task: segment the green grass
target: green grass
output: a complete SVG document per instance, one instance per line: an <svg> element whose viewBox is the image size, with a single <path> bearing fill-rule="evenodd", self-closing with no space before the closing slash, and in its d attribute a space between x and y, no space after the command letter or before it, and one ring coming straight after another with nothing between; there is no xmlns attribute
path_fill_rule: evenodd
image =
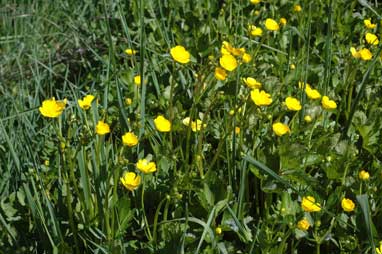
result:
<svg viewBox="0 0 382 254"><path fill-rule="evenodd" d="M270 253L375 253L381 239L381 142L381 45L367 45L363 37L366 31L381 35L381 4L376 1L269 1L253 4L248 1L218 1L208 0L186 1L161 0L111 1L87 1L40 2L32 1L0 1L0 253ZM253 57L249 63L241 63L220 82L214 76L215 67L219 66L223 41L229 42L233 47L243 48ZM242 78L251 77L262 83L261 89L270 94L273 101L269 106L256 106ZM53 97L69 101L59 118L46 118L39 111L43 101ZM309 99L303 89L297 88L301 80L336 102L336 110L325 110L319 101ZM129 191L119 181L125 170L142 176L137 190ZM183 45L191 54L191 62L181 65L172 58L169 50L177 45ZM157 172L145 174L136 168L136 161L147 157L156 163ZM305 212L301 205L302 197L313 196L321 206L321 212ZM288 23L275 32L267 31L264 26L265 18L273 18L278 22L284 16ZM349 48L369 48L374 57L369 61L353 58ZM170 132L159 132L153 121L158 115L164 115L172 124ZM139 143L132 147L122 145L122 135L130 130L139 137ZM298 98L303 109L297 112L288 110L285 101L287 96ZM280 137L273 132L272 124L276 122L287 123L291 131ZM77 100L88 94L96 96L89 110L79 108ZM201 120L203 128L195 132L181 121L187 117ZM110 124L111 132L106 135L97 135L95 128L100 119ZM341 206L341 200L346 197L355 203L355 210L347 213ZM262 37L252 37L247 25L255 25L263 29ZM300 230L296 224L304 217L310 222L310 229ZM369 17L377 27L369 31L362 22ZM368 180L361 180L358 174L363 169L371 174ZM123 52L127 47L139 51L131 57ZM141 85L134 85L133 77L141 75ZM294 4L302 5L302 12L293 12ZM303 119L308 114L314 120L309 123ZM126 103L127 97L132 100L131 106Z"/></svg>

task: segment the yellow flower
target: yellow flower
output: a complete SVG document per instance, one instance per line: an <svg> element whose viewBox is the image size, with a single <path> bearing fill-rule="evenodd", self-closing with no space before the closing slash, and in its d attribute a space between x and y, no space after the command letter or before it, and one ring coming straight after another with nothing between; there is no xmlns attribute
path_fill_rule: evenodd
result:
<svg viewBox="0 0 382 254"><path fill-rule="evenodd" d="M249 63L252 59L251 55L246 53L244 53L242 57L243 62L245 63Z"/></svg>
<svg viewBox="0 0 382 254"><path fill-rule="evenodd" d="M221 50L222 55L231 55L239 56L246 52L244 48L236 48L232 46L229 42L223 40Z"/></svg>
<svg viewBox="0 0 382 254"><path fill-rule="evenodd" d="M226 70L220 67L216 67L215 70L215 78L219 80L223 80L222 81L226 79L227 75L226 71L224 71Z"/></svg>
<svg viewBox="0 0 382 254"><path fill-rule="evenodd" d="M306 231L309 229L310 225L309 221L305 218L301 219L299 222L298 220L297 227L297 228L301 230Z"/></svg>
<svg viewBox="0 0 382 254"><path fill-rule="evenodd" d="M251 0L249 1L253 4L257 4L261 2L261 0Z"/></svg>
<svg viewBox="0 0 382 254"><path fill-rule="evenodd" d="M270 18L267 18L265 22L265 28L266 26L267 30L274 31L278 31L280 28L277 22L274 20Z"/></svg>
<svg viewBox="0 0 382 254"><path fill-rule="evenodd" d="M321 95L318 90L314 89L311 88L309 84L306 84L305 91L305 92L309 98L314 100L317 99L321 98Z"/></svg>
<svg viewBox="0 0 382 254"><path fill-rule="evenodd" d="M272 128L274 132L277 136L282 136L286 134L286 133L290 133L290 129L289 129L288 125L284 124L280 122L277 122L272 125Z"/></svg>
<svg viewBox="0 0 382 254"><path fill-rule="evenodd" d="M233 71L237 66L237 62L235 58L232 55L228 54L223 54L219 61L221 66L226 70L229 71Z"/></svg>
<svg viewBox="0 0 382 254"><path fill-rule="evenodd" d="M298 111L301 110L302 106L301 107L300 101L295 98L291 97L287 97L285 101L286 107L287 105L288 110L294 111Z"/></svg>
<svg viewBox="0 0 382 254"><path fill-rule="evenodd" d="M141 177L137 175L133 172L129 172L125 171L120 179L121 183L123 184L125 188L131 191L137 189L140 184L141 180Z"/></svg>
<svg viewBox="0 0 382 254"><path fill-rule="evenodd" d="M290 69L293 70L297 67L293 64L290 64Z"/></svg>
<svg viewBox="0 0 382 254"><path fill-rule="evenodd" d="M284 26L288 23L287 22L286 18L280 18L279 23Z"/></svg>
<svg viewBox="0 0 382 254"><path fill-rule="evenodd" d="M359 178L362 180L368 180L370 176L368 172L364 170L361 170L359 173Z"/></svg>
<svg viewBox="0 0 382 254"><path fill-rule="evenodd" d="M233 48L232 52L231 53L235 56L239 56L245 53L245 48Z"/></svg>
<svg viewBox="0 0 382 254"><path fill-rule="evenodd" d="M304 120L308 123L312 122L312 117L310 115L306 115L304 118Z"/></svg>
<svg viewBox="0 0 382 254"><path fill-rule="evenodd" d="M171 47L170 53L173 59L178 62L184 64L188 63L190 60L190 53L182 46L176 46L172 48Z"/></svg>
<svg viewBox="0 0 382 254"><path fill-rule="evenodd" d="M144 159L140 159L136 164L137 169L144 173L151 173L156 171L157 170L155 162L149 162L148 160Z"/></svg>
<svg viewBox="0 0 382 254"><path fill-rule="evenodd" d="M221 227L217 227L215 230L215 232L217 235L221 235L222 233L222 228Z"/></svg>
<svg viewBox="0 0 382 254"><path fill-rule="evenodd" d="M221 50L221 54L223 55L227 54L230 55L233 50L233 49L232 45L228 42L227 41L223 41L222 44Z"/></svg>
<svg viewBox="0 0 382 254"><path fill-rule="evenodd" d="M373 45L378 45L379 43L378 37L375 34L371 33L366 33L365 38L367 43Z"/></svg>
<svg viewBox="0 0 382 254"><path fill-rule="evenodd" d="M343 198L341 202L341 205L344 211L346 212L350 212L354 210L355 209L355 205L353 201L351 199Z"/></svg>
<svg viewBox="0 0 382 254"><path fill-rule="evenodd" d="M337 107L337 105L335 101L334 100L330 100L328 96L323 96L322 100L321 101L322 107L325 109L331 110L332 109L336 109Z"/></svg>
<svg viewBox="0 0 382 254"><path fill-rule="evenodd" d="M85 110L89 109L91 106L91 104L95 97L92 95L87 95L82 99L78 99L78 103L80 107L81 108Z"/></svg>
<svg viewBox="0 0 382 254"><path fill-rule="evenodd" d="M302 209L307 212L319 212L321 209L320 204L316 202L315 198L311 196L306 196L308 197L303 197L301 205Z"/></svg>
<svg viewBox="0 0 382 254"><path fill-rule="evenodd" d="M241 128L236 126L235 128L235 132L236 134L240 134L241 129L239 129Z"/></svg>
<svg viewBox="0 0 382 254"><path fill-rule="evenodd" d="M134 84L138 86L140 86L141 82L141 76L140 75L136 75L134 78Z"/></svg>
<svg viewBox="0 0 382 254"><path fill-rule="evenodd" d="M130 132L126 132L122 137L122 141L124 145L126 145L130 147L132 147L138 144L138 138L134 133Z"/></svg>
<svg viewBox="0 0 382 254"><path fill-rule="evenodd" d="M99 135L104 135L108 133L110 133L110 128L108 124L102 121L98 121L97 125L96 126L96 133Z"/></svg>
<svg viewBox="0 0 382 254"><path fill-rule="evenodd" d="M131 98L127 98L126 97L125 102L127 105L131 105L132 103L132 99Z"/></svg>
<svg viewBox="0 0 382 254"><path fill-rule="evenodd" d="M45 100L42 102L42 106L38 108L40 112L44 117L55 118L59 117L62 113L66 105L67 101L65 98L63 101L56 101L54 97L53 98Z"/></svg>
<svg viewBox="0 0 382 254"><path fill-rule="evenodd" d="M360 58L361 57L359 52L353 47L351 47L350 50L351 53L354 58Z"/></svg>
<svg viewBox="0 0 382 254"><path fill-rule="evenodd" d="M134 55L138 52L137 51L129 48L124 51L127 55Z"/></svg>
<svg viewBox="0 0 382 254"><path fill-rule="evenodd" d="M365 27L369 29L374 29L376 26L376 24L371 23L371 19L365 19L364 22Z"/></svg>
<svg viewBox="0 0 382 254"><path fill-rule="evenodd" d="M195 132L200 131L202 127L205 128L206 126L206 124L202 124L202 120L198 119L197 120L192 122L191 125L192 131Z"/></svg>
<svg viewBox="0 0 382 254"><path fill-rule="evenodd" d="M365 48L362 49L358 51L358 52L360 56L361 59L365 61L371 60L372 58L372 54L369 49Z"/></svg>
<svg viewBox="0 0 382 254"><path fill-rule="evenodd" d="M161 132L169 132L171 129L171 122L161 115L158 115L154 120L154 124L157 130Z"/></svg>
<svg viewBox="0 0 382 254"><path fill-rule="evenodd" d="M296 12L301 12L302 11L302 7L298 4L294 5L293 11L294 10Z"/></svg>
<svg viewBox="0 0 382 254"><path fill-rule="evenodd" d="M376 248L376 250L377 254L382 254L382 240L380 243L380 246Z"/></svg>
<svg viewBox="0 0 382 254"><path fill-rule="evenodd" d="M191 128L193 132L195 132L200 131L202 127L205 128L206 126L206 124L202 124L202 120L198 119L195 121L191 121ZM182 120L182 123L187 126L190 126L190 117L187 117Z"/></svg>
<svg viewBox="0 0 382 254"><path fill-rule="evenodd" d="M253 25L251 26L250 27L250 34L253 36L257 37L261 37L263 33L263 30L259 27L257 27Z"/></svg>
<svg viewBox="0 0 382 254"><path fill-rule="evenodd" d="M260 91L259 89L255 89L251 91L251 98L254 103L258 106L267 106L271 104L272 103L272 99L270 95L271 94L269 94L262 90Z"/></svg>
<svg viewBox="0 0 382 254"><path fill-rule="evenodd" d="M262 84L255 79L251 77L246 77L248 78L243 78L244 83L250 88L253 89L257 89L261 88Z"/></svg>

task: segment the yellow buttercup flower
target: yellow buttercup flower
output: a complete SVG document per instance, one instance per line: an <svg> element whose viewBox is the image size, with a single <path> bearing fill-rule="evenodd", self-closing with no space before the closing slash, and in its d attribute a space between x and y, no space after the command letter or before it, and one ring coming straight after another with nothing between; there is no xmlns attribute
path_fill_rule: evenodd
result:
<svg viewBox="0 0 382 254"><path fill-rule="evenodd" d="M277 122L272 125L273 132L278 136L282 136L288 133L290 133L290 129L289 129L288 125L284 124L280 122Z"/></svg>
<svg viewBox="0 0 382 254"><path fill-rule="evenodd" d="M257 4L261 2L261 0L251 0L249 1L253 4Z"/></svg>
<svg viewBox="0 0 382 254"><path fill-rule="evenodd" d="M217 235L221 235L222 233L222 228L221 227L217 227L215 230L215 232Z"/></svg>
<svg viewBox="0 0 382 254"><path fill-rule="evenodd" d="M371 19L365 19L364 22L365 27L369 29L374 29L376 26L376 24L373 24L371 21Z"/></svg>
<svg viewBox="0 0 382 254"><path fill-rule="evenodd" d="M321 102L323 108L326 109L330 110L332 109L336 109L337 107L337 105L335 101L334 100L330 100L328 96L323 96Z"/></svg>
<svg viewBox="0 0 382 254"><path fill-rule="evenodd" d="M298 220L297 227L297 228L301 230L306 231L309 229L310 225L309 221L305 218L301 219L299 222Z"/></svg>
<svg viewBox="0 0 382 254"><path fill-rule="evenodd" d="M373 55L372 54L369 49L365 48L362 49L358 51L358 52L360 56L361 59L365 61L371 60Z"/></svg>
<svg viewBox="0 0 382 254"><path fill-rule="evenodd" d="M313 100L321 98L321 95L318 90L314 89L311 88L309 84L306 84L305 91L306 95L311 99L313 99Z"/></svg>
<svg viewBox="0 0 382 254"><path fill-rule="evenodd" d="M125 101L126 105L128 105L128 106L132 104L132 99L130 98L126 98Z"/></svg>
<svg viewBox="0 0 382 254"><path fill-rule="evenodd" d="M367 171L363 170L362 169L359 173L359 178L362 180L368 180L370 176L370 175Z"/></svg>
<svg viewBox="0 0 382 254"><path fill-rule="evenodd" d="M134 55L138 52L137 51L129 48L127 50L126 48L124 52L128 55Z"/></svg>
<svg viewBox="0 0 382 254"><path fill-rule="evenodd" d="M304 118L304 120L308 123L312 122L312 117L310 115L306 115Z"/></svg>
<svg viewBox="0 0 382 254"><path fill-rule="evenodd" d="M280 18L279 23L284 26L288 23L287 22L286 18Z"/></svg>
<svg viewBox="0 0 382 254"><path fill-rule="evenodd" d="M351 53L354 58L360 58L361 57L359 52L353 47L351 47L350 50Z"/></svg>
<svg viewBox="0 0 382 254"><path fill-rule="evenodd" d="M244 63L248 63L252 60L252 56L250 54L246 53L244 53L242 57L242 59Z"/></svg>
<svg viewBox="0 0 382 254"><path fill-rule="evenodd" d="M235 134L240 134L241 129L239 129L241 128L236 126L235 129Z"/></svg>
<svg viewBox="0 0 382 254"><path fill-rule="evenodd" d="M229 56L232 52L234 48L232 46L229 42L225 41L222 42L221 50L221 54L223 55L228 54Z"/></svg>
<svg viewBox="0 0 382 254"><path fill-rule="evenodd" d="M222 81L226 79L227 75L227 72L225 71L226 70L220 67L216 67L215 70L215 78Z"/></svg>
<svg viewBox="0 0 382 254"><path fill-rule="evenodd" d="M343 198L341 202L341 205L344 211L346 212L350 212L354 210L355 209L355 205L353 201L351 199Z"/></svg>
<svg viewBox="0 0 382 254"><path fill-rule="evenodd" d="M257 27L253 25L251 26L250 27L250 34L255 37L261 37L263 33L263 30L259 27Z"/></svg>
<svg viewBox="0 0 382 254"><path fill-rule="evenodd" d="M138 144L138 138L134 133L130 132L126 132L122 137L122 141L124 145L126 145L130 147L132 147Z"/></svg>
<svg viewBox="0 0 382 254"><path fill-rule="evenodd" d="M365 38L365 39L368 44L374 45L378 45L379 44L379 40L377 36L375 34L371 33L366 33Z"/></svg>
<svg viewBox="0 0 382 254"><path fill-rule="evenodd" d="M99 135L104 135L108 133L110 133L110 126L106 123L102 121L98 121L98 122L96 126L96 133Z"/></svg>
<svg viewBox="0 0 382 254"><path fill-rule="evenodd" d="M42 102L42 106L40 107L39 108L40 113L45 117L52 118L56 118L60 116L65 108L67 101L65 98L63 101L56 101L54 97L53 98L45 100Z"/></svg>
<svg viewBox="0 0 382 254"><path fill-rule="evenodd" d="M134 78L134 84L138 86L142 85L141 84L141 76L140 75L136 75Z"/></svg>
<svg viewBox="0 0 382 254"><path fill-rule="evenodd" d="M91 106L91 104L95 97L92 95L87 95L82 99L78 99L78 103L80 107L81 108L85 110L89 109Z"/></svg>
<svg viewBox="0 0 382 254"><path fill-rule="evenodd" d="M307 212L317 212L321 211L321 207L319 203L316 203L316 202L315 198L311 196L306 196L308 197L303 197L301 205L302 209Z"/></svg>
<svg viewBox="0 0 382 254"><path fill-rule="evenodd" d="M237 61L232 55L228 54L223 54L225 55L222 55L219 61L221 66L226 70L228 71L232 71L237 68Z"/></svg>
<svg viewBox="0 0 382 254"><path fill-rule="evenodd" d="M267 18L265 22L265 28L266 26L267 30L272 31L278 31L280 28L277 22L274 20L270 18Z"/></svg>
<svg viewBox="0 0 382 254"><path fill-rule="evenodd" d="M173 59L178 62L184 64L188 63L190 60L190 54L183 46L179 46L179 45L172 48L171 47L170 53Z"/></svg>
<svg viewBox="0 0 382 254"><path fill-rule="evenodd" d="M258 106L267 106L271 104L272 103L272 99L270 95L271 94L269 94L262 90L260 91L259 89L255 89L251 91L251 98L254 103Z"/></svg>
<svg viewBox="0 0 382 254"><path fill-rule="evenodd" d="M125 171L120 179L121 182L125 188L131 191L137 189L140 184L141 180L141 177L137 175L133 172L129 172Z"/></svg>
<svg viewBox="0 0 382 254"><path fill-rule="evenodd" d="M198 119L195 121L191 121L191 128L193 132L196 132L201 130L201 129L206 127L206 124L202 124L202 120ZM190 117L187 117L183 119L182 122L185 126L190 126Z"/></svg>
<svg viewBox="0 0 382 254"><path fill-rule="evenodd" d="M255 79L251 77L247 77L242 79L247 86L251 89L257 89L261 88L262 84Z"/></svg>
<svg viewBox="0 0 382 254"><path fill-rule="evenodd" d="M296 67L295 64L290 64L290 68L291 70L295 70Z"/></svg>
<svg viewBox="0 0 382 254"><path fill-rule="evenodd" d="M148 160L144 159L140 159L136 164L137 169L144 173L152 173L156 171L157 170L155 162L149 162Z"/></svg>
<svg viewBox="0 0 382 254"><path fill-rule="evenodd" d="M292 9L296 12L301 12L302 10L302 9L301 5L297 4L293 6L295 7Z"/></svg>
<svg viewBox="0 0 382 254"><path fill-rule="evenodd" d="M376 250L377 254L382 254L382 240L380 243L380 246L376 248Z"/></svg>
<svg viewBox="0 0 382 254"><path fill-rule="evenodd" d="M169 132L171 129L171 122L161 115L158 115L154 120L154 124L157 130L161 132Z"/></svg>
<svg viewBox="0 0 382 254"><path fill-rule="evenodd" d="M301 107L300 101L295 98L291 97L287 97L285 101L286 107L287 105L288 110L294 111L298 111L301 110L302 106Z"/></svg>

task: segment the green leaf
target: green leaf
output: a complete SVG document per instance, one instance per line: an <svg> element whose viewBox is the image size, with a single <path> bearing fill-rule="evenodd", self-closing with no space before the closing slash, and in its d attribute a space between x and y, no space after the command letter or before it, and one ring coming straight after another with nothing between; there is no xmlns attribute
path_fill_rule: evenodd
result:
<svg viewBox="0 0 382 254"><path fill-rule="evenodd" d="M373 254L375 254L375 248L374 235L373 228L375 228L371 218L371 212L370 212L368 196L367 194L363 194L361 195L357 195L356 199L360 205L365 223L366 228L368 237L369 238L369 242L373 252Z"/></svg>

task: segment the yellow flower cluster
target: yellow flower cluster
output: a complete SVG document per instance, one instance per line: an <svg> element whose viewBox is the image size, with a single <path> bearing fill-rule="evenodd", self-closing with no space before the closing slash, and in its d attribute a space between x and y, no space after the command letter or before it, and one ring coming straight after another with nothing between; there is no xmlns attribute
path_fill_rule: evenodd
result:
<svg viewBox="0 0 382 254"><path fill-rule="evenodd" d="M237 60L239 59L244 63L249 63L252 59L251 55L247 53L246 52L245 48L236 48L232 46L229 42L225 41L223 41L220 52L221 52L221 56L219 60L220 67L216 67L214 72L215 78L222 81L226 79L228 74L227 75L227 71L230 72L234 71L238 66L241 63Z"/></svg>
<svg viewBox="0 0 382 254"><path fill-rule="evenodd" d="M351 53L354 58L363 60L364 61L368 61L372 59L373 55L371 51L367 48L362 47L358 51L356 48L352 47L351 46L350 51ZM365 38L366 43L372 46L375 46L379 44L379 40L377 36L377 35L374 34L366 31ZM371 19L365 19L364 22L366 29L373 29L377 26L371 22Z"/></svg>

